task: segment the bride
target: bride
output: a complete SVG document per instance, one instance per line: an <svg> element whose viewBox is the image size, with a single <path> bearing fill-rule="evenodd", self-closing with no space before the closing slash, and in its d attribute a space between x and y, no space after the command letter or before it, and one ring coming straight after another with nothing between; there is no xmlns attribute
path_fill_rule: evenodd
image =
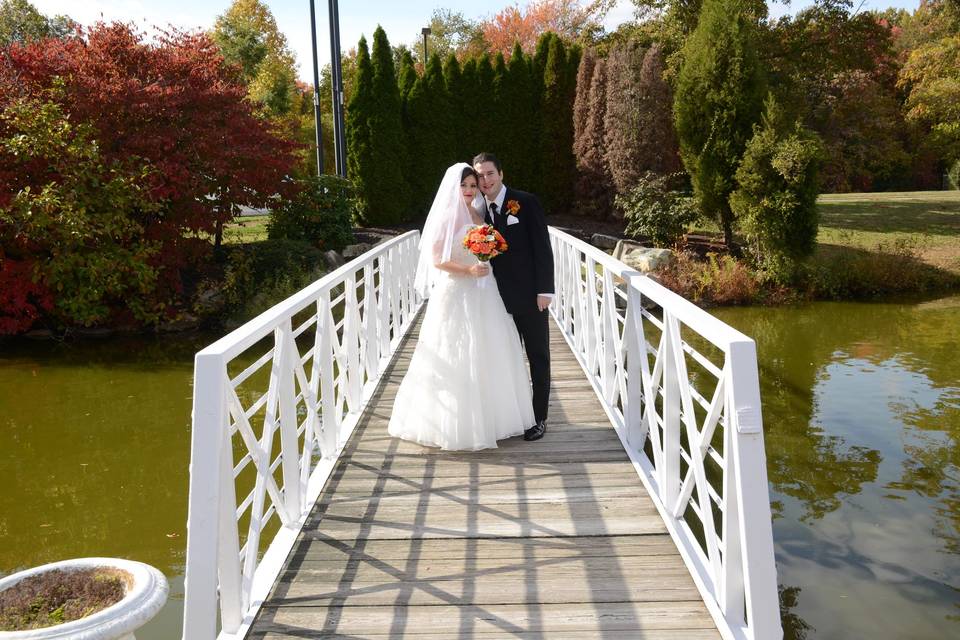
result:
<svg viewBox="0 0 960 640"><path fill-rule="evenodd" d="M428 216L422 236L415 285L421 296L430 298L410 365L397 394L388 428L390 435L427 446L450 450L476 450L496 447L498 440L519 435L534 422L530 382L522 358L521 344L515 324L505 309L489 266L478 261L461 243L470 227L484 222L471 204L477 193L478 175L467 163L459 163L447 169Z"/></svg>

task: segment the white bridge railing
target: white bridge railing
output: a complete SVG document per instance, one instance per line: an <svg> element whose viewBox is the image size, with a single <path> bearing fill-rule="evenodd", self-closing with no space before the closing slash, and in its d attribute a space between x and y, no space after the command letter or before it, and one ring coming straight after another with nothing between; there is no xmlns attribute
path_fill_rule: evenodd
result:
<svg viewBox="0 0 960 640"><path fill-rule="evenodd" d="M755 344L751 339L609 255L561 231L551 228L557 294L550 310L587 375L683 557L723 637L730 639L770 640L782 638L765 457Z"/></svg>
<svg viewBox="0 0 960 640"><path fill-rule="evenodd" d="M257 613L385 367L422 303L413 289L420 233L411 231L377 247L331 273L199 352L195 362L183 640L211 640L216 637L219 612L221 640L243 637Z"/></svg>
<svg viewBox="0 0 960 640"><path fill-rule="evenodd" d="M219 635L220 640L242 639L268 593L381 375L422 303L413 289L419 234L413 231L379 246L333 272L196 354L183 640L211 640ZM727 639L762 640L782 638L778 599L754 342L687 301L593 247L555 229L550 229L556 265L556 296L550 310L585 371L683 557L722 635Z"/></svg>

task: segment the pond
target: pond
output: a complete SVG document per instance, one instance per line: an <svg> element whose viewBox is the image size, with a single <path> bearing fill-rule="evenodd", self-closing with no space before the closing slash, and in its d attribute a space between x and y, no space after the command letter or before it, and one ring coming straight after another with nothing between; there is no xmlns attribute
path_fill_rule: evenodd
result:
<svg viewBox="0 0 960 640"><path fill-rule="evenodd" d="M940 638L960 635L960 365L960 296L929 302L892 304L820 303L784 308L734 308L715 310L716 315L757 340L779 577L787 638ZM139 640L179 638L182 604L193 353L219 336L196 334L155 338L120 338L83 342L11 342L0 344L0 574L63 558L96 555L128 557L154 564L171 579L172 598L160 615L137 635Z"/></svg>
<svg viewBox="0 0 960 640"><path fill-rule="evenodd" d="M818 303L786 308L730 308L714 311L722 319L757 341L778 572L786 638L870 638L875 639L960 637L960 361L960 296L930 302L899 304Z"/></svg>

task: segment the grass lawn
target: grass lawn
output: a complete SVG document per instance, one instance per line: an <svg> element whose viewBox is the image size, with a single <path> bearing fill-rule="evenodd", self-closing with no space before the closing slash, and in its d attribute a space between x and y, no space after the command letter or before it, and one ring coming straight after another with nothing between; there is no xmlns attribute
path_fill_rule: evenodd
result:
<svg viewBox="0 0 960 640"><path fill-rule="evenodd" d="M882 243L888 247L897 242L912 243L923 261L950 272L960 275L960 191L931 191L933 192L824 194L817 200L821 217L818 241L821 245L832 245L872 250Z"/></svg>
<svg viewBox="0 0 960 640"><path fill-rule="evenodd" d="M925 263L960 276L960 191L930 191L926 192L903 192L822 194L818 199L820 218L818 241L818 251L829 251L841 248L876 251L880 245L889 250L898 243L907 243ZM700 221L691 232L719 236L718 226Z"/></svg>
<svg viewBox="0 0 960 640"><path fill-rule="evenodd" d="M227 224L224 228L223 240L225 244L238 244L263 240L267 239L267 231L266 226L270 215L254 215L252 216L245 216L236 218L233 222Z"/></svg>

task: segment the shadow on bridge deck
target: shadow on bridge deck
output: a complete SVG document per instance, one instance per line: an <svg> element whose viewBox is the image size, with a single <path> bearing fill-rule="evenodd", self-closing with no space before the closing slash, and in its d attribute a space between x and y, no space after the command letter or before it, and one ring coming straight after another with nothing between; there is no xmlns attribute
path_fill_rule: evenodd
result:
<svg viewBox="0 0 960 640"><path fill-rule="evenodd" d="M699 639L720 637L684 564L583 373L559 332L552 329L552 385L549 430L546 438L532 443L516 438L502 442L500 448L473 453L444 453L388 437L386 427L395 394L415 345L419 324L401 346L313 511L247 638L416 638L420 640L463 638L590 638Z"/></svg>

